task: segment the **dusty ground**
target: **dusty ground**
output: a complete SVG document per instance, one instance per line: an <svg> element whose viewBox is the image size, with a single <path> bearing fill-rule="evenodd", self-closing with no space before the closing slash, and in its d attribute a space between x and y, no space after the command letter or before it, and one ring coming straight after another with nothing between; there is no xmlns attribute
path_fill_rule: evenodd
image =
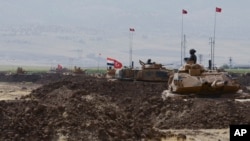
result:
<svg viewBox="0 0 250 141"><path fill-rule="evenodd" d="M11 100L20 99L20 97L30 94L32 90L34 90L43 85L39 84L37 84L30 82L0 82L0 100Z"/></svg>
<svg viewBox="0 0 250 141"><path fill-rule="evenodd" d="M166 88L165 83L133 82L109 82L105 79L82 76L73 77L51 76L47 75L33 82L26 82L22 80L17 83L12 83L13 78L8 79L11 83L2 82L0 86L0 120L0 140L32 140L73 141L80 140L99 141L122 140L135 141L139 140L166 141L180 141L186 139L186 141L194 141L205 140L210 141L214 140L229 141L229 124L250 124L250 102L240 102L233 97L229 98L172 98L162 99L161 94ZM246 85L250 82L244 77L239 79ZM248 95L239 98L246 98ZM244 87L246 92L248 90Z"/></svg>

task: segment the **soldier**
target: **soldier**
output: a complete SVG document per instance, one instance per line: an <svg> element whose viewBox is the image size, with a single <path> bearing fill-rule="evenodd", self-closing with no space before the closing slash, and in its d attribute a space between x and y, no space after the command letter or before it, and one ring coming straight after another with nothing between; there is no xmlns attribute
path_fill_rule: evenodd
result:
<svg viewBox="0 0 250 141"><path fill-rule="evenodd" d="M147 64L152 64L151 59L148 59L147 62Z"/></svg>
<svg viewBox="0 0 250 141"><path fill-rule="evenodd" d="M197 58L195 54L196 52L196 50L192 49L190 49L190 56L189 61L193 61L194 63L195 64L196 64Z"/></svg>

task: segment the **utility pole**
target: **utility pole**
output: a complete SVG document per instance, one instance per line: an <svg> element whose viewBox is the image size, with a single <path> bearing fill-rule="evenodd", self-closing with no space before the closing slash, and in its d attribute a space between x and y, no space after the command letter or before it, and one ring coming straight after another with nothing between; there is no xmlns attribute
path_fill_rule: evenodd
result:
<svg viewBox="0 0 250 141"><path fill-rule="evenodd" d="M201 54L199 54L199 63L202 64L203 60L203 55Z"/></svg>
<svg viewBox="0 0 250 141"><path fill-rule="evenodd" d="M133 65L132 54L133 40L133 32L135 32L135 29L133 28L129 28L130 34L129 33L130 41L130 48L129 53L130 55L129 60L129 64L130 68L133 68Z"/></svg>
<svg viewBox="0 0 250 141"><path fill-rule="evenodd" d="M231 70L232 68L232 57L229 57L229 66Z"/></svg>

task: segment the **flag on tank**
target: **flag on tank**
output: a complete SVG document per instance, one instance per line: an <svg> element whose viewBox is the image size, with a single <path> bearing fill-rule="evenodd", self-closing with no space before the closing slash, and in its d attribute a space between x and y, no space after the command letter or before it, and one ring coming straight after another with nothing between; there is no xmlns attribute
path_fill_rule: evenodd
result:
<svg viewBox="0 0 250 141"><path fill-rule="evenodd" d="M116 60L117 59L109 58L108 56L107 61L107 65L112 67L112 65L115 69L119 69L122 68L122 63Z"/></svg>

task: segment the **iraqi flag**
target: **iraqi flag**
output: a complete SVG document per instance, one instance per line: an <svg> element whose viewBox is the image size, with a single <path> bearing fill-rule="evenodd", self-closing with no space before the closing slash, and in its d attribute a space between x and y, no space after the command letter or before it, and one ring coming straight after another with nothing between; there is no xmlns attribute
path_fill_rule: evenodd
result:
<svg viewBox="0 0 250 141"><path fill-rule="evenodd" d="M115 59L109 58L107 58L107 65L110 66L114 66L114 63Z"/></svg>
<svg viewBox="0 0 250 141"><path fill-rule="evenodd" d="M122 68L122 63L118 61L115 59L109 58L108 56L107 61L107 65L110 66L114 66L115 69L119 69Z"/></svg>

